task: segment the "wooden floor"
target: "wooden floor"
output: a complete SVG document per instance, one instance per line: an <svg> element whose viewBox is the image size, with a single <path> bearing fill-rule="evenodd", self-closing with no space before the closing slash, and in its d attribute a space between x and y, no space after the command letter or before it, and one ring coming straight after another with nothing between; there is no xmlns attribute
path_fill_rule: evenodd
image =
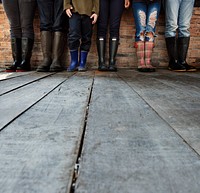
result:
<svg viewBox="0 0 200 193"><path fill-rule="evenodd" d="M154 73L140 73L135 70L121 70L115 73L92 71L81 73L39 73L35 72L19 73L8 73L0 72L0 193L140 193L200 193L200 72L190 73L177 73L166 70L158 70Z"/></svg>

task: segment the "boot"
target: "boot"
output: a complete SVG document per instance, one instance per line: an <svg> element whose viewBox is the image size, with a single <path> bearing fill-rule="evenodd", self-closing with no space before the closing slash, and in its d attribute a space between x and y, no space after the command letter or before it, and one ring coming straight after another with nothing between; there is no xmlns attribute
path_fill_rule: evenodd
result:
<svg viewBox="0 0 200 193"><path fill-rule="evenodd" d="M21 64L17 67L16 71L19 72L29 71L31 68L30 64L30 60L32 55L32 51L34 42L34 40L29 38L22 38L22 60Z"/></svg>
<svg viewBox="0 0 200 193"><path fill-rule="evenodd" d="M155 72L155 66L154 68L151 64L151 58L154 46L154 42L148 41L146 41L145 44L145 64L148 69L149 72Z"/></svg>
<svg viewBox="0 0 200 193"><path fill-rule="evenodd" d="M38 66L37 71L40 72L48 72L50 68L50 66L52 62L52 34L50 31L42 31L41 34L41 43L43 55L43 62Z"/></svg>
<svg viewBox="0 0 200 193"><path fill-rule="evenodd" d="M147 66L145 64L145 52L144 48L145 50L145 45L144 41L138 41L137 43L136 41L134 47L136 48L137 62L137 67L138 65L137 70L140 72L147 72L148 70Z"/></svg>
<svg viewBox="0 0 200 193"><path fill-rule="evenodd" d="M21 63L21 38L11 38L11 46L12 54L14 62L8 67L6 68L6 72L15 72L17 68Z"/></svg>
<svg viewBox="0 0 200 193"><path fill-rule="evenodd" d="M167 50L168 52L169 62L168 69L174 71L181 72L186 71L186 69L183 65L178 62L177 63L177 58L176 43L176 37L168 37L170 38L165 38Z"/></svg>
<svg viewBox="0 0 200 193"><path fill-rule="evenodd" d="M178 58L178 62L186 68L186 71L196 71L196 68L188 64L186 61L187 54L190 40L190 37L181 37L177 39L177 48Z"/></svg>
<svg viewBox="0 0 200 193"><path fill-rule="evenodd" d="M86 63L88 52L86 51L81 51L80 53L80 57L78 71L86 71Z"/></svg>
<svg viewBox="0 0 200 193"><path fill-rule="evenodd" d="M53 46L52 51L52 57L53 59L52 63L50 67L50 71L52 72L56 72L63 71L64 69L64 68L61 63L62 56L64 49L64 45L65 41L64 38L64 34L61 32L54 32Z"/></svg>
<svg viewBox="0 0 200 193"><path fill-rule="evenodd" d="M99 60L98 63L99 67L98 65L98 70L101 71L107 71L108 69L106 65L105 64L105 56L106 42L104 38L98 38L97 43L98 59Z"/></svg>
<svg viewBox="0 0 200 193"><path fill-rule="evenodd" d="M67 70L68 72L72 72L76 70L77 70L78 62L78 50L72 50L74 51L70 51L71 59L70 65Z"/></svg>
<svg viewBox="0 0 200 193"><path fill-rule="evenodd" d="M110 38L109 45L109 50L110 48L109 53L109 66L108 70L111 71L117 71L116 62L116 58L115 60L118 48L119 40L116 38L112 38L111 40Z"/></svg>

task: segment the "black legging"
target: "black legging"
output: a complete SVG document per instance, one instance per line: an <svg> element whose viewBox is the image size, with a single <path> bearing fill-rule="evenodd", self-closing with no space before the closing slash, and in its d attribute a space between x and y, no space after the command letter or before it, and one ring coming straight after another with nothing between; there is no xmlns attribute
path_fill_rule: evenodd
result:
<svg viewBox="0 0 200 193"><path fill-rule="evenodd" d="M20 38L24 37L32 39L34 39L34 34L33 23L35 12L36 4L36 0L28 0L30 1L24 0L2 0L3 6L9 21L10 25L10 29L11 37L14 38Z"/></svg>
<svg viewBox="0 0 200 193"><path fill-rule="evenodd" d="M116 37L115 38L119 39L119 30L121 18L124 8L124 0L100 0L100 10L98 19L97 30L97 36L100 37L106 38L107 31L108 27L108 24L109 22L110 38Z"/></svg>
<svg viewBox="0 0 200 193"><path fill-rule="evenodd" d="M63 5L63 0L37 0L39 13L40 17L40 30L43 31L52 31L54 32L59 31L63 31L64 26L64 22Z"/></svg>

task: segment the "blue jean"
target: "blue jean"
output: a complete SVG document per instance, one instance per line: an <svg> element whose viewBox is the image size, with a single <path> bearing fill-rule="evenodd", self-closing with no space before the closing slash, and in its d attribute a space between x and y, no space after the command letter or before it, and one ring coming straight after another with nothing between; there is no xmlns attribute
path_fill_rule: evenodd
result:
<svg viewBox="0 0 200 193"><path fill-rule="evenodd" d="M153 2L155 1L147 3L145 2L132 2L132 6L133 14L135 22L136 30L135 39L136 43L138 41L152 41L155 40L147 36L148 31L149 32L152 32L155 37L155 35L156 23L160 12L161 4L160 2Z"/></svg>
<svg viewBox="0 0 200 193"><path fill-rule="evenodd" d="M189 37L190 35L189 29L190 27L190 22L192 15L194 4L194 0L165 0L165 16L166 20L165 37L167 38L176 36L176 32L178 29L178 37Z"/></svg>
<svg viewBox="0 0 200 193"><path fill-rule="evenodd" d="M78 50L79 48L84 51L89 51L91 46L91 41L93 29L92 21L89 16L85 15L81 15L77 13L72 13L72 17L69 18L69 28L68 41L68 45L70 50ZM80 42L81 40L81 44Z"/></svg>

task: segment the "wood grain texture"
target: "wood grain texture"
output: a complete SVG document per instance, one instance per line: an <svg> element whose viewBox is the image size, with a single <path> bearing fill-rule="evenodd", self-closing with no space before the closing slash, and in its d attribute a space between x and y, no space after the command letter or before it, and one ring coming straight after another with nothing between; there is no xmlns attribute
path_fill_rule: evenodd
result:
<svg viewBox="0 0 200 193"><path fill-rule="evenodd" d="M80 174L77 181L75 193L123 193L153 193L157 192L164 193L173 193L177 192L186 193L190 192L195 193L199 193L200 181L200 157L191 148L157 112L145 99L145 91L148 96L154 97L156 101L161 101L165 106L165 101L161 97L157 97L157 92L161 89L158 83L158 87L152 82L155 75L162 78L159 74L141 74L130 72L129 80L128 84L113 74L109 76L96 76L92 96L89 113L86 133L80 167ZM135 91L135 85L140 86L140 92ZM119 76L126 76L126 72L124 72ZM172 104L179 103L175 99ZM176 91L171 91L168 95ZM153 103L155 107L158 103ZM150 87L153 83L154 87Z"/></svg>
<svg viewBox="0 0 200 193"><path fill-rule="evenodd" d="M0 192L5 193L63 193L70 192L74 167L77 157L80 141L82 135L85 115L86 110L91 87L93 80L93 74L87 72L87 77L83 74L78 74L65 81L49 94L10 124L3 130L0 133L0 153L1 157L0 162ZM59 75L52 77L53 80L46 78L46 81L53 86L63 80ZM44 88L45 85L41 81L40 85ZM36 91L34 90L35 85L32 85L32 92ZM27 87L27 91L31 91Z"/></svg>

